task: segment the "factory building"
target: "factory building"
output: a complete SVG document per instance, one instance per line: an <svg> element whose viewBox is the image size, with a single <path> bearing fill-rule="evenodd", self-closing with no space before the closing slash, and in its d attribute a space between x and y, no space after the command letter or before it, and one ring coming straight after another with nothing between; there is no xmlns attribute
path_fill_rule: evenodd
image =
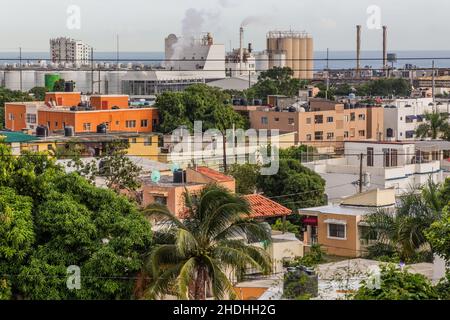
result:
<svg viewBox="0 0 450 320"><path fill-rule="evenodd" d="M294 72L294 77L301 79L313 79L314 59L314 55L313 38L305 32L291 31L270 31L267 35L267 52L269 56L269 68L278 67L290 67Z"/></svg>

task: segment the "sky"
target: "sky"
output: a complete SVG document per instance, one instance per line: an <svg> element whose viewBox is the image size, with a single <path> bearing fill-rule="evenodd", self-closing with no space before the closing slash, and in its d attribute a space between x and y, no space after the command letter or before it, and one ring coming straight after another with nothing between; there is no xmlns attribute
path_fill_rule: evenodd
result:
<svg viewBox="0 0 450 320"><path fill-rule="evenodd" d="M121 51L164 51L164 38L171 33L179 35L191 32L212 32L216 43L224 43L227 49L238 46L240 25L245 24L245 43L252 42L255 49L260 50L265 49L265 35L270 30L293 30L306 31L314 37L315 50L355 50L355 25L362 24L362 50L381 50L382 40L382 31L375 26L388 25L389 50L450 50L448 15L450 11L450 1L446 0L248 0L32 0L0 0L0 10L2 17L0 21L0 51L12 51L21 46L24 51L48 51L50 37L67 36L82 40L94 47L96 51L116 51L116 35L119 35ZM77 9L68 13L73 5Z"/></svg>

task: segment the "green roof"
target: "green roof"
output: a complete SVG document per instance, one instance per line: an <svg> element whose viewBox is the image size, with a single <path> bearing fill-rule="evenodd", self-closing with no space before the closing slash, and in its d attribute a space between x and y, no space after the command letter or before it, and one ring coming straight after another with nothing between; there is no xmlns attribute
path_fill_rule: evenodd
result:
<svg viewBox="0 0 450 320"><path fill-rule="evenodd" d="M20 143L34 141L39 140L37 137L19 132L0 131L0 142L2 138L6 137L6 143Z"/></svg>

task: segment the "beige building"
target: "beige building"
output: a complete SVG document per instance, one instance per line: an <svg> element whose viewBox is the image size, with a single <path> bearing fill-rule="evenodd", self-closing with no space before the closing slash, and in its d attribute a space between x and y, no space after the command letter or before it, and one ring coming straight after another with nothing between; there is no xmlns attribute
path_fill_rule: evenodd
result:
<svg viewBox="0 0 450 320"><path fill-rule="evenodd" d="M304 236L304 245L320 244L327 253L331 255L350 257L359 257L365 252L368 245L372 244L371 240L367 240L368 225L364 222L364 215L376 212L378 210L387 210L391 211L395 210L395 205L396 201L394 189L378 189L348 197L339 204L331 204L326 206L304 209L299 210L299 214L305 217L304 222L307 226Z"/></svg>
<svg viewBox="0 0 450 320"><path fill-rule="evenodd" d="M383 139L384 117L383 108L374 106L362 106L358 108L350 109L348 105L343 104L320 99L311 99L307 108L296 104L287 108L274 107L276 108L250 106L248 111L251 127L255 129L277 129L281 132L294 132L297 134L295 142L319 147L332 146L342 146L344 141L361 140L379 140Z"/></svg>

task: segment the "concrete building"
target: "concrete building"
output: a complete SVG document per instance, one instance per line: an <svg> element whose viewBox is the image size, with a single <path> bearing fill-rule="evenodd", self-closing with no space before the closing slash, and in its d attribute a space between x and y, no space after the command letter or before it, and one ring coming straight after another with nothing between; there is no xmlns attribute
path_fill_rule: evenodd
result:
<svg viewBox="0 0 450 320"><path fill-rule="evenodd" d="M291 31L270 31L267 35L267 52L269 56L269 69L277 66L281 67L285 66L291 68L294 72L294 77L301 79L313 79L314 59L313 38L305 32Z"/></svg>
<svg viewBox="0 0 450 320"><path fill-rule="evenodd" d="M420 124L424 122L425 114L427 113L431 113L435 110L442 113L449 113L450 105L448 102L438 102L434 103L432 98L406 98L404 99L397 99L385 103L384 108L384 135L386 139L399 140L412 140L416 138L415 131Z"/></svg>
<svg viewBox="0 0 450 320"><path fill-rule="evenodd" d="M71 63L75 65L87 65L91 63L91 47L80 40L77 40L65 37L59 37L61 38L50 39L50 55L52 62L57 63Z"/></svg>
<svg viewBox="0 0 450 320"><path fill-rule="evenodd" d="M129 105L127 96L93 96L89 99L82 97L80 93L57 93L53 92L46 95L45 101L39 102L14 102L5 104L5 127L10 130L15 131L29 130L35 133L38 126L45 126L50 134L64 131L66 127L72 127L74 133L90 133L97 132L97 126L104 124L108 131L115 132L150 133L158 123L158 112L156 108L150 107L135 107Z"/></svg>
<svg viewBox="0 0 450 320"><path fill-rule="evenodd" d="M443 174L440 161L433 158L416 149L414 142L365 141L349 141L344 143L344 156L334 159L318 160L303 164L323 177L326 181L326 190L329 200L336 199L354 194L359 184L360 158L362 153L363 190L369 190L379 188L394 188L397 194L402 194L425 184L430 177L434 182L439 183L443 181Z"/></svg>
<svg viewBox="0 0 450 320"><path fill-rule="evenodd" d="M345 199L339 204L332 204L324 206L299 210L299 214L305 217L304 223L308 226L303 239L304 245L320 244L327 253L331 255L350 257L360 257L365 251L368 245L374 243L367 239L368 226L364 222L364 216L381 210L387 210L394 213L396 203L395 192L393 189L376 189L363 193L354 195Z"/></svg>
<svg viewBox="0 0 450 320"><path fill-rule="evenodd" d="M296 143L301 143L319 147L325 147L329 146L338 147L342 147L343 141L356 140L363 140L367 139L380 140L383 138L384 124L383 108L374 106L361 106L358 108L353 108L349 105L329 101L320 99L311 99L308 104L295 103L289 107L276 107L272 108L264 106L263 107L249 108L249 117L252 129L277 129L281 132L297 132Z"/></svg>

